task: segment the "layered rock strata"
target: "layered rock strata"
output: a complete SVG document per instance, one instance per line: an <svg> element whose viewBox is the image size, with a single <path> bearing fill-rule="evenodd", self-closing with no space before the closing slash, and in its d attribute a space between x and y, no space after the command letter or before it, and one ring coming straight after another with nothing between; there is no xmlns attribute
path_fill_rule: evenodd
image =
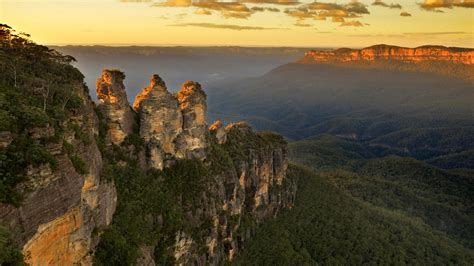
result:
<svg viewBox="0 0 474 266"><path fill-rule="evenodd" d="M150 85L137 95L133 106L140 118L140 135L146 142L149 155L149 166L156 169L163 169L164 166L172 164L173 160L177 159L192 158L204 159L207 142L206 138L207 126L205 118L206 106L206 95L199 84L191 81L186 82L176 96L169 93L164 82L156 73L151 77Z"/></svg>
<svg viewBox="0 0 474 266"><path fill-rule="evenodd" d="M320 51L314 50L307 52L300 62L305 63L343 62L360 61L383 61L390 60L408 62L414 63L430 61L444 61L454 63L470 65L474 65L474 49L459 48L439 46L423 46L415 48L410 48L386 45L376 45L358 50L356 49L343 48L331 51Z"/></svg>
<svg viewBox="0 0 474 266"><path fill-rule="evenodd" d="M0 204L0 223L12 229L15 234L15 240L23 249L25 262L32 265L64 265L83 264L87 265L92 263L91 251L94 250L100 237L92 232L102 230L110 224L116 207L117 197L114 183L101 180L102 162L102 156L94 140L98 133L98 119L94 111L94 104L91 100L86 88L82 87L72 88L80 97L84 104L71 115L64 124L63 142L46 144L47 151L56 159L58 165L53 169L48 163L35 167L31 166L27 169L25 182L20 183L16 189L21 192L23 199L18 207L7 204ZM86 162L84 173L80 173L75 167L71 159L71 151L65 146L74 147L74 157ZM31 136L38 139L50 136L51 128L47 127L35 129Z"/></svg>

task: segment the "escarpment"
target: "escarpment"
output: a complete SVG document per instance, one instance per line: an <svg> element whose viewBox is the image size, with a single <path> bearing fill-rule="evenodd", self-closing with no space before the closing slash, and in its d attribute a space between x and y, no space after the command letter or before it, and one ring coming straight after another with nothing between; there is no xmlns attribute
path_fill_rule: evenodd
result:
<svg viewBox="0 0 474 266"><path fill-rule="evenodd" d="M311 64L334 65L338 67L348 68L379 69L393 71L430 73L459 78L474 82L474 49L437 46L423 46L415 48L409 48L387 45L376 45L358 50L356 49L343 48L331 51L321 51L313 50L306 53L303 58L297 61L298 64Z"/></svg>
<svg viewBox="0 0 474 266"><path fill-rule="evenodd" d="M319 51L315 50L307 52L304 57L300 62L307 63L328 62L341 61L339 62L362 61L378 61L389 60L409 62L442 61L470 65L474 65L474 49L445 47L443 46L423 46L415 48L410 48L386 45L376 45L358 50L346 48L343 48L332 51Z"/></svg>

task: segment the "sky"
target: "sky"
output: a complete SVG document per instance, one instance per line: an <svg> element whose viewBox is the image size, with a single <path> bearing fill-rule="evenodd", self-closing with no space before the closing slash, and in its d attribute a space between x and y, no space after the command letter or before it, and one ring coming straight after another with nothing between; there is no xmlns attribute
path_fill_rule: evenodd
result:
<svg viewBox="0 0 474 266"><path fill-rule="evenodd" d="M83 45L158 45L169 46L178 45L201 46L282 46L305 47L363 47L381 43L411 47L429 44L464 47L474 47L474 0L341 0L323 1L293 0L237 0L231 1L201 0L197 1L187 0L0 0L0 23L8 24L18 31L28 32L37 43L52 45L78 44Z"/></svg>

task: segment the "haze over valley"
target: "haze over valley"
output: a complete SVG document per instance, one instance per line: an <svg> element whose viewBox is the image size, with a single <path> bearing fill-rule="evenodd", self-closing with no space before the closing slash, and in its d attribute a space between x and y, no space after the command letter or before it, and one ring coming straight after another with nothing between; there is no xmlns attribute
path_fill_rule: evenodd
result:
<svg viewBox="0 0 474 266"><path fill-rule="evenodd" d="M408 265L473 265L474 259L474 1L470 0L324 0L231 0L82 0L0 0L0 265Z"/></svg>

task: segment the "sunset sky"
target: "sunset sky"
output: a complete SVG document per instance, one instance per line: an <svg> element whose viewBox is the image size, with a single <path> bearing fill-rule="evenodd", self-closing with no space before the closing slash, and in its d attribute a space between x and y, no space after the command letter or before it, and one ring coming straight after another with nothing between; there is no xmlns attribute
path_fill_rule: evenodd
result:
<svg viewBox="0 0 474 266"><path fill-rule="evenodd" d="M17 30L29 33L36 42L46 44L55 44L158 45L240 45L249 46L360 47L382 43L414 47L425 44L437 44L451 46L474 47L474 0L366 0L356 1L346 0L330 1L256 0L226 1L150 0L0 0L0 23L8 24Z"/></svg>

